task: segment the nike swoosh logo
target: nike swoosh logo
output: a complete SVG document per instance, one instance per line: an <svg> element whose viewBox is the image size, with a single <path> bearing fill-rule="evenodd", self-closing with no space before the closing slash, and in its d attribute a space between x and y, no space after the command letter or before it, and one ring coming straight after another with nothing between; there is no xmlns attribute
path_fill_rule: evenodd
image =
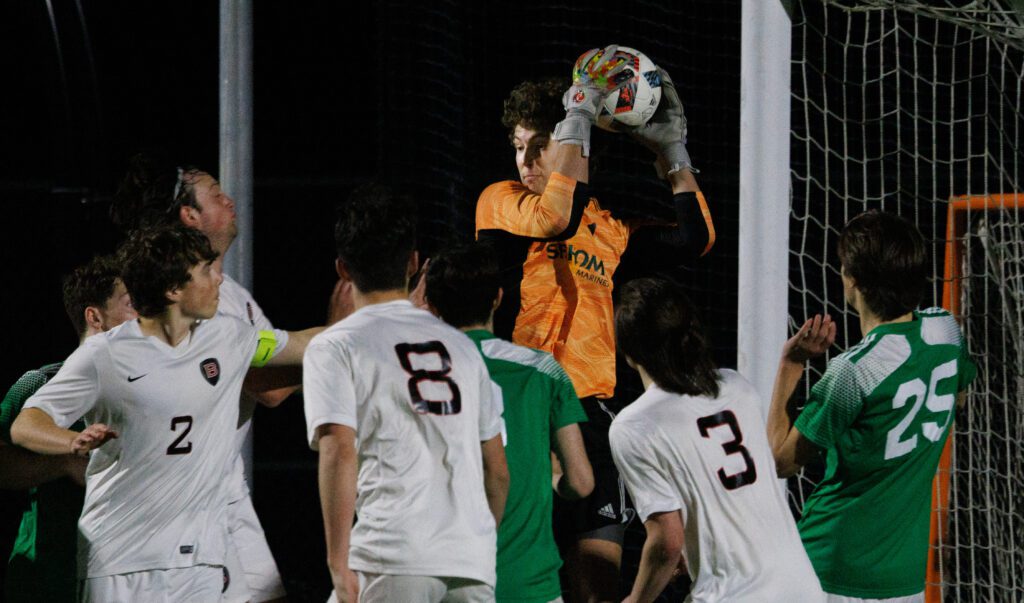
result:
<svg viewBox="0 0 1024 603"><path fill-rule="evenodd" d="M128 376L127 381L130 383L136 381L146 376L148 374L145 374L135 377Z"/></svg>

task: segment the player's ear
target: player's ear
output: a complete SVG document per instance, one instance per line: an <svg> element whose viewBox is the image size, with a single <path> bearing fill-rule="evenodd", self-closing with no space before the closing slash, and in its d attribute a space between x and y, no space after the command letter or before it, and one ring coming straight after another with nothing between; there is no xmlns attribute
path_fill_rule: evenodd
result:
<svg viewBox="0 0 1024 603"><path fill-rule="evenodd" d="M179 218L184 225L193 228L199 228L199 210L191 205L182 205L179 209Z"/></svg>
<svg viewBox="0 0 1024 603"><path fill-rule="evenodd" d="M344 262L339 258L335 258L335 267L337 275L342 279L348 281L352 281L351 276Z"/></svg>
<svg viewBox="0 0 1024 603"><path fill-rule="evenodd" d="M503 296L503 290L500 286L497 291L496 297L492 305L492 313L497 310L501 303Z"/></svg>
<svg viewBox="0 0 1024 603"><path fill-rule="evenodd" d="M627 365L631 368L635 370L639 370L637 364L628 355L624 355Z"/></svg>
<svg viewBox="0 0 1024 603"><path fill-rule="evenodd" d="M87 306L84 311L84 316L87 329L94 329L98 331L102 331L103 319L100 309L95 306Z"/></svg>
<svg viewBox="0 0 1024 603"><path fill-rule="evenodd" d="M851 287L856 286L856 282L854 278L850 274L845 267L846 266L841 264L841 268L840 272L842 281L847 287Z"/></svg>
<svg viewBox="0 0 1024 603"><path fill-rule="evenodd" d="M406 278L409 279L418 272L419 268L419 260L418 251L414 251L411 252L407 266L407 273Z"/></svg>

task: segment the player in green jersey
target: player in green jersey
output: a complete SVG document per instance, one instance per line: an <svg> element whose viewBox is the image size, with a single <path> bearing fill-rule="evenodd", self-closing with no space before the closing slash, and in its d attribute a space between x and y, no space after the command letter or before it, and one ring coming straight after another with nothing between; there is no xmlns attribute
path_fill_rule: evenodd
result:
<svg viewBox="0 0 1024 603"><path fill-rule="evenodd" d="M593 488L594 480L578 423L586 421L586 416L568 376L550 354L510 343L496 337L491 331L493 313L501 298L500 279L497 263L486 246L476 244L446 252L433 259L426 277L426 298L430 308L444 320L465 332L477 344L494 383L500 388L504 405L506 455L511 479L504 515L498 533L496 597L498 601L541 603L559 600L561 595L558 573L561 562L552 531L552 487L564 498L575 500L587 496ZM555 452L562 469L561 474L553 474L550 452Z"/></svg>
<svg viewBox="0 0 1024 603"><path fill-rule="evenodd" d="M949 313L939 308L916 310L927 289L926 252L922 236L912 224L893 214L870 211L851 219L841 234L838 248L846 302L857 312L864 339L831 361L823 377L812 389L803 411L794 423L787 407L808 359L826 352L835 339L836 327L828 316L809 319L784 346L769 412L768 431L780 478L792 475L822 450L826 453L826 475L806 503L798 527L810 559L830 601L874 601L923 602L927 554L932 480L956 410L976 372L957 322Z"/></svg>
<svg viewBox="0 0 1024 603"><path fill-rule="evenodd" d="M0 483L11 490L32 488L10 559L5 586L6 600L11 603L25 601L70 602L76 600L76 553L77 521L82 509L84 493L84 476L88 458L69 454L52 456L40 455L10 444L10 428L26 400L56 374L63 363L54 363L26 373L12 386L0 405ZM76 269L64 281L63 295L65 308L80 339L106 331L136 316L118 269L111 259L101 256ZM83 426L80 422L73 429L80 430Z"/></svg>

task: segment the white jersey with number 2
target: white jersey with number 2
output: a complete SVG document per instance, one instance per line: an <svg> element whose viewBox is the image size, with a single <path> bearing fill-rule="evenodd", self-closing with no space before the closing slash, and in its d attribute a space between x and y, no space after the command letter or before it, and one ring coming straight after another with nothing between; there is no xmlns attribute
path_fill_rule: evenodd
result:
<svg viewBox="0 0 1024 603"><path fill-rule="evenodd" d="M720 370L720 395L716 398L673 394L654 385L616 417L609 431L613 457L631 493L640 517L644 522L651 514L680 510L685 532L684 556L693 585L689 600L696 602L747 601L815 603L825 597L801 543L794 520L785 503L766 435L760 400L751 384L733 370Z"/></svg>
<svg viewBox="0 0 1024 603"><path fill-rule="evenodd" d="M345 425L356 430L359 465L356 508L358 520L351 533L350 568L367 573L465 578L495 584L496 532L484 491L481 445L501 432L501 405L493 398L490 378L478 350L467 336L404 300L365 306L315 337L305 352L303 385L308 436L311 448L318 449L317 428L325 424Z"/></svg>
<svg viewBox="0 0 1024 603"><path fill-rule="evenodd" d="M196 325L189 336L176 347L142 333L134 320L89 338L69 357L57 375L27 401L25 408L38 408L52 417L57 425L66 428L84 416L88 423L105 423L120 435L92 452L86 475L86 496L79 524L79 574L81 578L224 563L227 534L227 490L222 487L229 463L234 460L234 437L242 381L258 348L272 356L288 341L286 332L263 338L273 347L265 351L260 332L240 320L219 316Z"/></svg>

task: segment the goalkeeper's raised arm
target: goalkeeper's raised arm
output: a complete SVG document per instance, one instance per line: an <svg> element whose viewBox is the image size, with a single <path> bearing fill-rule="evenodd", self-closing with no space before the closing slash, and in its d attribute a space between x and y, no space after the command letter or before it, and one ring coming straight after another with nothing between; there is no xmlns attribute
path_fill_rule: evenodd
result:
<svg viewBox="0 0 1024 603"><path fill-rule="evenodd" d="M629 129L617 126L621 130L655 154L655 166L658 176L667 180L672 190L676 229L669 231L659 229L650 235L661 242L684 250L689 255L704 255L710 251L715 241L715 231L710 210L694 175L696 171L686 147L687 123L682 103L672 79L666 71L658 67L662 93L657 110L644 125Z"/></svg>

